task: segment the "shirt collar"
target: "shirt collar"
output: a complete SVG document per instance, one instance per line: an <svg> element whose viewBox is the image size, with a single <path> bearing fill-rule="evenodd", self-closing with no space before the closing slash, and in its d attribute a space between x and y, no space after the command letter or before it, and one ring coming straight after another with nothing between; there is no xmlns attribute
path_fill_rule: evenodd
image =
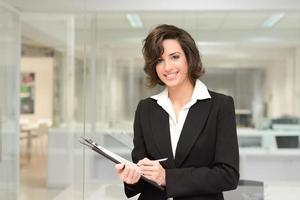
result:
<svg viewBox="0 0 300 200"><path fill-rule="evenodd" d="M199 80L197 80L195 85L191 99L184 107L185 108L189 108L199 100L202 100L211 98L211 97L207 88L206 85ZM151 98L155 99L160 106L165 107L170 101L169 97L168 96L168 90L166 87L162 92L156 95L151 96Z"/></svg>

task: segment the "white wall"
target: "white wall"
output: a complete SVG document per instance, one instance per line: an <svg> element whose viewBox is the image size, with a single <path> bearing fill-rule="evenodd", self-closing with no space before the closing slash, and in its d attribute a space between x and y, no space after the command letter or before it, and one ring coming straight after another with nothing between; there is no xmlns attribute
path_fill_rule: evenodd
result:
<svg viewBox="0 0 300 200"><path fill-rule="evenodd" d="M297 116L300 116L300 47L298 47L296 48L295 59L295 66L294 73L295 83L294 81L295 90L294 94L295 100L295 112Z"/></svg>
<svg viewBox="0 0 300 200"><path fill-rule="evenodd" d="M48 119L52 120L53 96L53 58L46 57L42 57L32 58L27 57L21 59L21 72L31 72L35 73L35 103L34 114L25 114L21 115L21 119L27 119L31 122L37 122L37 119Z"/></svg>

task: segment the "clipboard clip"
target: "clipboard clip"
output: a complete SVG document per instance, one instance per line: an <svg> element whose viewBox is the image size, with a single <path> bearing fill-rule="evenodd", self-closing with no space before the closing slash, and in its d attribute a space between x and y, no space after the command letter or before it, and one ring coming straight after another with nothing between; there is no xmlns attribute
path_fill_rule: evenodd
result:
<svg viewBox="0 0 300 200"><path fill-rule="evenodd" d="M77 140L82 144L85 145L93 149L95 147L97 147L97 144L90 139L86 138L82 136Z"/></svg>

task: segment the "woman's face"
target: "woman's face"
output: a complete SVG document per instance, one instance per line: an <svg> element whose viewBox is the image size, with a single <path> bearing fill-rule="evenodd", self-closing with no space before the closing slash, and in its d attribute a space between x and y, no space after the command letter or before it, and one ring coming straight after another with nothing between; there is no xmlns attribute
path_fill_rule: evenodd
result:
<svg viewBox="0 0 300 200"><path fill-rule="evenodd" d="M182 86L187 83L190 83L188 76L188 65L185 54L180 45L178 41L174 39L167 39L162 42L162 44L164 51L160 58L158 63L156 65L156 72L161 81L168 87L170 88L174 88Z"/></svg>

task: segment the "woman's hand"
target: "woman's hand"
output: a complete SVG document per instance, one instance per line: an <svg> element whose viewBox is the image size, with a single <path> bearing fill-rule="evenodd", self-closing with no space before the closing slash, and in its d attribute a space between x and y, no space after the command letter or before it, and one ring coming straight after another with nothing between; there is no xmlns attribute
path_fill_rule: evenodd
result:
<svg viewBox="0 0 300 200"><path fill-rule="evenodd" d="M164 186L166 185L165 176L165 170L158 161L149 160L148 158L145 158L141 160L136 164L140 167L142 175L149 179L154 181L158 184L162 186Z"/></svg>
<svg viewBox="0 0 300 200"><path fill-rule="evenodd" d="M141 176L141 172L140 167L139 168L136 164L130 163L126 163L125 165L123 164L116 164L115 167L121 181L122 181L128 184L134 184L138 182Z"/></svg>

